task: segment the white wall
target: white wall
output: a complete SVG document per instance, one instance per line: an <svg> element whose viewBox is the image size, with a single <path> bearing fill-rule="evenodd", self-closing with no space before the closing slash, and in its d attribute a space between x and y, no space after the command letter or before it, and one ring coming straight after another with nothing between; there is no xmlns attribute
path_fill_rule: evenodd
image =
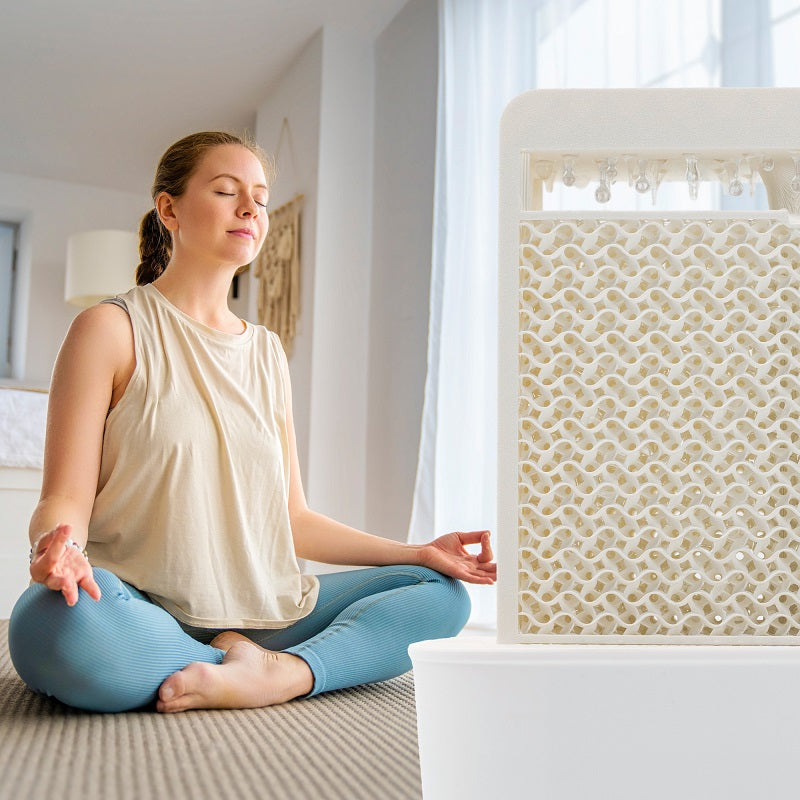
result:
<svg viewBox="0 0 800 800"><path fill-rule="evenodd" d="M371 281L366 516L368 529L399 539L406 538L412 505L426 373L432 236L438 57L437 0L410 0L378 38L375 49L376 71L373 249Z"/></svg>
<svg viewBox="0 0 800 800"><path fill-rule="evenodd" d="M280 139L279 176L272 193L273 208L302 192L305 196L301 241L301 313L290 367L293 381L295 423L305 488L311 507L344 522L402 540L406 537L414 483L426 365L436 111L437 39L437 0L411 0L375 41L346 30L327 28L315 37L268 94L257 111L256 135L260 144L274 154ZM280 129L287 118L292 147Z"/></svg>
<svg viewBox="0 0 800 800"><path fill-rule="evenodd" d="M374 81L372 41L347 31L324 29L323 48L317 226L317 248L314 301L314 379L311 396L310 432L312 448L309 454L308 489L316 509L350 525L365 527L367 384L368 376L369 296L372 212L372 130Z"/></svg>
<svg viewBox="0 0 800 800"><path fill-rule="evenodd" d="M15 380L29 385L44 386L48 384L57 351L71 321L79 310L64 303L64 275L67 239L72 233L97 229L121 229L135 231L140 218L150 205L149 197L89 186L0 173L0 218L21 223L21 238L18 265L18 282L15 309L16 319Z"/></svg>
<svg viewBox="0 0 800 800"><path fill-rule="evenodd" d="M257 139L269 151L275 152L280 140L279 177L273 190L272 205L277 206L301 192L305 195L301 234L301 310L296 341L290 363L293 385L295 422L302 473L308 501L314 509L359 528L364 526L366 449L367 358L372 172L373 44L369 38L345 30L325 28L309 44L258 108L256 127ZM289 129L280 135L284 117Z"/></svg>
<svg viewBox="0 0 800 800"><path fill-rule="evenodd" d="M301 471L305 486L308 480L310 407L312 380L312 347L314 324L314 277L316 258L317 191L320 129L320 102L322 75L322 34L321 30L287 70L258 108L256 116L256 139L265 150L277 157L278 176L271 190L270 206L275 209L299 194L305 195L301 224L300 256L301 260L301 308L292 354L289 360L293 390L293 409ZM256 320L257 292L250 287L250 320ZM288 126L281 135L284 118Z"/></svg>

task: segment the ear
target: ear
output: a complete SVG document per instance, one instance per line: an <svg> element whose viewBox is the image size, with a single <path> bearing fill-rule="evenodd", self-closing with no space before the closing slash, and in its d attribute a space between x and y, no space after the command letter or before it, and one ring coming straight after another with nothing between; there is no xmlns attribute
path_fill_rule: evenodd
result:
<svg viewBox="0 0 800 800"><path fill-rule="evenodd" d="M155 199L155 207L161 221L167 230L173 231L177 229L178 225L175 210L174 198L166 192L160 192Z"/></svg>

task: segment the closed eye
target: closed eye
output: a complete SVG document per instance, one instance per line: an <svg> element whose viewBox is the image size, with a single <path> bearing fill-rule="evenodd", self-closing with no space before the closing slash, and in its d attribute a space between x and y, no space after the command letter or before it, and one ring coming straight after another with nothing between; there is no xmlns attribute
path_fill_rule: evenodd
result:
<svg viewBox="0 0 800 800"><path fill-rule="evenodd" d="M222 196L234 197L236 193L230 192L225 192L217 190L215 193ZM260 207L266 209L268 203L259 201L254 199L254 202Z"/></svg>

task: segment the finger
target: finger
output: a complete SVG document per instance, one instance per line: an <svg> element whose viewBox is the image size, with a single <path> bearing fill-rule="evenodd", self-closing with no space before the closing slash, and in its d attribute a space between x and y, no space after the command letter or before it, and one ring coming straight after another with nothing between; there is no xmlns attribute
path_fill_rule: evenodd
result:
<svg viewBox="0 0 800 800"><path fill-rule="evenodd" d="M463 544L476 544L482 542L483 536L490 532L484 530L483 531L458 532L459 541Z"/></svg>
<svg viewBox="0 0 800 800"><path fill-rule="evenodd" d="M35 581L42 582L54 589L47 580L60 561L65 552L68 535L57 528L52 531L52 537L48 534L37 542L37 550L33 557L30 567L30 573Z"/></svg>
<svg viewBox="0 0 800 800"><path fill-rule="evenodd" d="M490 542L490 532L488 531L482 532L481 541L481 551L478 557L478 561L482 563L492 562L493 558L493 554Z"/></svg>
<svg viewBox="0 0 800 800"><path fill-rule="evenodd" d="M58 536L61 532L63 525L59 525L52 529L42 534L32 543L32 561L42 556L48 549L52 543Z"/></svg>
<svg viewBox="0 0 800 800"><path fill-rule="evenodd" d="M495 583L495 578L484 574L468 573L461 579L472 584L487 585L491 585Z"/></svg>
<svg viewBox="0 0 800 800"><path fill-rule="evenodd" d="M48 544L51 544L59 540L63 542L69 538L72 530L72 526L65 523L60 523L51 531L42 538L49 539Z"/></svg>
<svg viewBox="0 0 800 800"><path fill-rule="evenodd" d="M90 597L97 601L101 600L101 592L99 587L95 580L90 568L89 574L83 577L79 582L79 586L85 590Z"/></svg>
<svg viewBox="0 0 800 800"><path fill-rule="evenodd" d="M479 565L477 569L481 570L482 574L488 575L496 579L497 572L497 568L496 564L492 563L493 564Z"/></svg>
<svg viewBox="0 0 800 800"><path fill-rule="evenodd" d="M59 560L65 553L72 529L72 526L67 524L61 524L53 530L53 537L42 554L48 557L48 563L53 564Z"/></svg>
<svg viewBox="0 0 800 800"><path fill-rule="evenodd" d="M55 592L59 592L64 596L65 600L70 607L76 604L78 596L77 589L75 581L65 576L58 576L50 575L44 583L47 588Z"/></svg>
<svg viewBox="0 0 800 800"><path fill-rule="evenodd" d="M496 580L496 570L493 565L488 565L474 563L467 565L460 571L462 574L458 576L471 582L492 583Z"/></svg>
<svg viewBox="0 0 800 800"><path fill-rule="evenodd" d="M65 581L66 585L61 590L68 606L74 606L78 600L78 590L77 585L74 580Z"/></svg>
<svg viewBox="0 0 800 800"><path fill-rule="evenodd" d="M469 576L468 581L475 583L487 583L492 584L497 580L496 564L473 564L472 568L468 568L465 574Z"/></svg>

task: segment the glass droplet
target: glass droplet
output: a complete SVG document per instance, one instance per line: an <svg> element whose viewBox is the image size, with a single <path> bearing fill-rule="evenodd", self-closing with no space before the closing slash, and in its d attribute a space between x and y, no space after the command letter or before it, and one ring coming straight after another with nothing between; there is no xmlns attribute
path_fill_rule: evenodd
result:
<svg viewBox="0 0 800 800"><path fill-rule="evenodd" d="M609 188L605 184L601 183L595 191L595 198L598 203L606 203L610 201L611 196Z"/></svg>

